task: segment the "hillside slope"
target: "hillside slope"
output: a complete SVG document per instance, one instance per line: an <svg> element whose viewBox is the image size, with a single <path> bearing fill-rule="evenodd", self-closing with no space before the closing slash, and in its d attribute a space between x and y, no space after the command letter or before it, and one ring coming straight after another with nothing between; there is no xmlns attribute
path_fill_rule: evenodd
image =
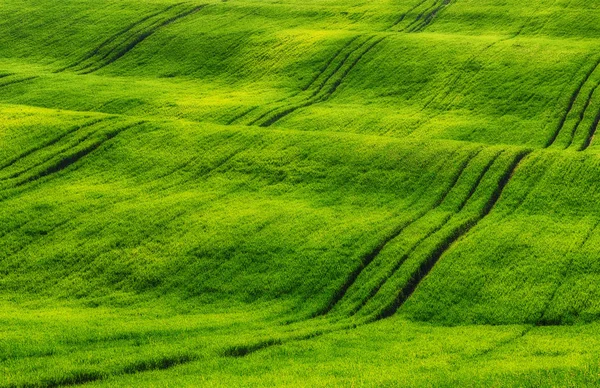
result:
<svg viewBox="0 0 600 388"><path fill-rule="evenodd" d="M0 311L4 328L0 335L0 386L131 385L319 386L332 385L591 385L597 383L599 301L600 171L596 133L600 119L600 57L596 51L600 6L577 0L493 1L484 0L276 1L236 0L221 1L117 0L87 1L6 0L0 8Z"/></svg>

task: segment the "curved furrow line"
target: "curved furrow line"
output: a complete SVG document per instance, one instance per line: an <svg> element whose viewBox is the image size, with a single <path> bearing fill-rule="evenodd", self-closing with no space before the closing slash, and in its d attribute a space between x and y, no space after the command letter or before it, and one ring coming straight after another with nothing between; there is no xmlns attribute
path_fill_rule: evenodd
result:
<svg viewBox="0 0 600 388"><path fill-rule="evenodd" d="M440 259L459 239L467 234L482 220L489 214L501 196L504 189L523 160L531 151L526 151L517 155L501 179L496 189L492 194L477 218L458 228L441 242L439 247L432 252L418 267L412 274L411 278L401 289L395 298L376 315L372 320L380 320L391 316L409 299L423 279L428 275Z"/></svg>
<svg viewBox="0 0 600 388"><path fill-rule="evenodd" d="M320 77L324 75L328 68L332 65L336 58L338 58L343 52L345 50L359 38L359 36L354 36L345 43L327 62L321 69L319 73L314 77L309 84L302 88L302 91L305 91L311 88L314 84ZM335 69L334 72L335 74Z"/></svg>
<svg viewBox="0 0 600 388"><path fill-rule="evenodd" d="M338 72L347 62L352 55L357 52L366 45L369 41L373 39L373 36L369 37L357 47L346 54L340 63L335 67L334 71L321 82L315 91L311 94L310 99L316 96L322 91L325 86ZM363 54L364 53L359 56L359 61Z"/></svg>
<svg viewBox="0 0 600 388"><path fill-rule="evenodd" d="M438 5L439 0L435 0L435 1L420 13L417 15L418 16L401 31L406 32L410 32L414 26L421 22L425 15L427 14Z"/></svg>
<svg viewBox="0 0 600 388"><path fill-rule="evenodd" d="M105 118L93 120L89 122L79 125L73 127L56 137L45 142L22 153L5 163L0 166L0 171L12 166L20 160L29 156L43 149L51 146L56 144L65 138L74 133L82 129L88 128L105 121L113 119L115 117L108 117L110 118Z"/></svg>
<svg viewBox="0 0 600 388"><path fill-rule="evenodd" d="M53 160L57 155L51 155L46 158L30 166L29 166L22 170L13 173L5 177L0 178L0 182L8 181L14 179L18 178L35 169ZM78 140L78 145L90 139L97 132L90 132Z"/></svg>
<svg viewBox="0 0 600 388"><path fill-rule="evenodd" d="M572 255L567 263L561 277L562 281L558 283L549 297L537 320L535 321L536 326L553 326L561 323L548 319L546 316L554 299L568 276L571 268L574 261L574 257ZM600 218L590 229L582 241L575 250L577 251L583 248L589 240L600 225Z"/></svg>
<svg viewBox="0 0 600 388"><path fill-rule="evenodd" d="M358 50L373 37L368 37L364 42L358 45L358 47L351 49L333 69L330 74L326 75L330 66L334 63L335 59L341 56L345 48L349 47L351 43L357 40L360 36L355 36L349 43L345 45L343 49L339 51L328 61L327 66L319 75L316 80L312 81L309 86L313 85L320 76L325 76L325 79L318 83L316 90L303 102L294 104L282 105L284 106L279 105L269 109L253 120L246 125L254 125L264 119L280 110L298 109L300 107L306 106L315 95L321 92L324 87L331 77L333 77L346 62L351 55ZM289 97L276 101L276 103L282 102L286 100L289 100L310 89L310 87L305 90L301 90Z"/></svg>
<svg viewBox="0 0 600 388"><path fill-rule="evenodd" d="M39 76L29 76L27 77L14 79L10 79L5 82L1 82L0 84L0 88L19 83L25 82L39 78Z"/></svg>
<svg viewBox="0 0 600 388"><path fill-rule="evenodd" d="M57 160L50 164L41 171L15 184L15 186L18 187L51 175L59 172L71 166L92 153L106 143L125 131L145 123L143 120L117 129L104 134L101 138L86 146L80 149L70 153L60 155Z"/></svg>
<svg viewBox="0 0 600 388"><path fill-rule="evenodd" d="M565 149L571 147L574 141L577 132L584 118L591 103L594 94L600 85L600 81L596 86L591 89L586 99L583 109L580 111L577 122L575 124L571 132L569 141Z"/></svg>
<svg viewBox="0 0 600 388"><path fill-rule="evenodd" d="M434 10L425 17L422 23L418 26L410 30L410 32L420 32L427 28L433 21L438 15L441 12L447 7L451 4L451 0L443 0Z"/></svg>
<svg viewBox="0 0 600 388"><path fill-rule="evenodd" d="M171 5L160 11L150 14L127 26L113 35L108 38L101 43L95 48L78 60L70 65L55 71L57 73L76 67L80 65L84 62L91 59L95 56L99 54L100 50L108 46L115 41L126 34L130 31L140 26L145 22L153 18L165 13L175 7L183 4L184 3L180 3Z"/></svg>
<svg viewBox="0 0 600 388"><path fill-rule="evenodd" d="M407 11L398 18L387 30L391 29L399 24L404 21L405 18L411 13L422 5L428 1L429 0L422 0Z"/></svg>
<svg viewBox="0 0 600 388"><path fill-rule="evenodd" d="M124 46L115 46L98 61L101 63L96 63L96 66L91 65L81 69L80 74L88 74L101 69L115 62L124 56L141 43L161 29L181 19L199 11L206 6L204 5L200 5L179 13L165 20L158 21L148 28L132 35L132 39L127 42Z"/></svg>
<svg viewBox="0 0 600 388"><path fill-rule="evenodd" d="M362 258L361 263L348 277L340 289L336 293L325 309L322 310L315 314L315 316L324 315L328 313L337 305L341 302L346 295L348 291L356 282L361 273L368 268L383 249L403 232L406 228L415 223L426 215L440 206L445 201L449 194L456 185L462 175L469 164L481 151L481 149L465 159L460 165L446 189L438 199L428 208L422 211L414 218L403 223L397 227L371 251Z"/></svg>
<svg viewBox="0 0 600 388"><path fill-rule="evenodd" d="M581 147L580 146L579 151L584 151L590 146L594 139L598 126L600 122L600 110L599 110L589 131L585 141Z"/></svg>
<svg viewBox="0 0 600 388"><path fill-rule="evenodd" d="M357 306L355 308L350 314L354 315L368 303L381 289L385 284L401 267L404 263L416 250L420 245L436 233L443 229L454 215L460 212L476 191L484 177L490 169L491 167L504 151L501 151L493 157L490 160L482 170L466 195L463 199L455 213L447 215L438 225L423 236L408 250L399 258L387 276L380 280L376 286L371 290L366 298ZM464 168L461 174L464 172Z"/></svg>
<svg viewBox="0 0 600 388"><path fill-rule="evenodd" d="M364 56L385 39L385 37L375 40L372 44L371 44L361 53L358 56L340 76L337 80L334 81L332 85L322 96L318 96L318 93L311 99L300 105L291 107L273 116L266 121L260 124L261 127L268 127L281 119L299 109L321 102L328 100L338 88L350 72L351 72ZM364 47L365 43L359 47Z"/></svg>
<svg viewBox="0 0 600 388"><path fill-rule="evenodd" d="M579 96L584 86L588 82L592 75L600 65L600 58L598 58L594 65L587 72L582 80L578 85L572 94L566 109L563 113L556 129L545 146L545 148L551 147L555 142L564 127L566 121L570 112L573 110L575 103Z"/></svg>
<svg viewBox="0 0 600 388"><path fill-rule="evenodd" d="M249 114L255 110L258 109L258 106L253 106L255 107L252 107L235 116L226 122L226 125L231 125L235 124L235 122L241 119Z"/></svg>

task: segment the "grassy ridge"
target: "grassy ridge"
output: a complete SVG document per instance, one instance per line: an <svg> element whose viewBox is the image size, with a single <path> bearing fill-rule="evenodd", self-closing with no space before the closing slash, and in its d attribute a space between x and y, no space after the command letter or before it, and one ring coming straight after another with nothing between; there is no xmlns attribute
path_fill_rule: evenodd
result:
<svg viewBox="0 0 600 388"><path fill-rule="evenodd" d="M495 1L264 1L242 0L197 2L105 0L98 2L8 0L0 8L0 317L0 387L92 385L109 386L285 385L294 386L366 385L370 386L597 385L598 270L595 260L599 227L597 129L600 119L597 33L600 7L578 0Z"/></svg>

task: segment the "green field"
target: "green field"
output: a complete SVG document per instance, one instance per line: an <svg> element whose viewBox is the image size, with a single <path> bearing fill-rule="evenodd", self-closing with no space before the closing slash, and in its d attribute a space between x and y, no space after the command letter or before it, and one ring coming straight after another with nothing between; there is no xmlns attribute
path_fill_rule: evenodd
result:
<svg viewBox="0 0 600 388"><path fill-rule="evenodd" d="M149 387L214 386L545 387L600 385L600 140L596 137L600 116L600 3L580 0L304 0L143 0L2 0L0 10L0 387L124 386Z"/></svg>

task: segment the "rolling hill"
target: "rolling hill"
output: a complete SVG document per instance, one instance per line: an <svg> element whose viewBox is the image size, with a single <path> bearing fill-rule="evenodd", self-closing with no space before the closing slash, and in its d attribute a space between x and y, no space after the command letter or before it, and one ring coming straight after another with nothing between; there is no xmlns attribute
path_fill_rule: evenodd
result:
<svg viewBox="0 0 600 388"><path fill-rule="evenodd" d="M488 0L224 0L220 1L122 0L4 0L0 8L0 307L0 387L121 386L590 386L600 383L600 158L597 132L600 121L599 4L575 0L492 1Z"/></svg>

